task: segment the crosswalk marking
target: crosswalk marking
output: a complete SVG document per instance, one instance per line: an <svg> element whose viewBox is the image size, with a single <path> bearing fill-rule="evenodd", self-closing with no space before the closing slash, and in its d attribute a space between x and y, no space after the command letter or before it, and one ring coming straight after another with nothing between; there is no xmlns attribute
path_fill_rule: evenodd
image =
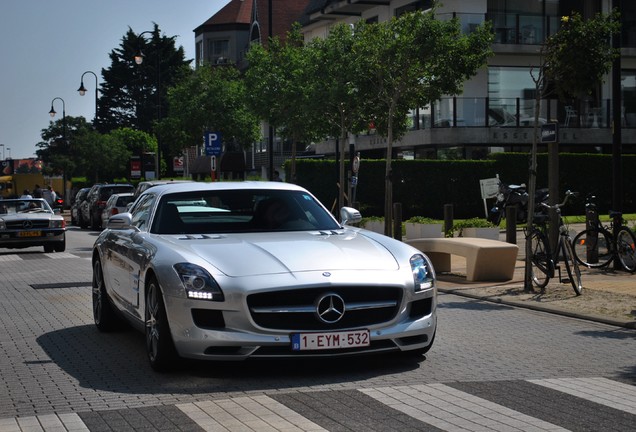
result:
<svg viewBox="0 0 636 432"><path fill-rule="evenodd" d="M246 397L182 404L176 406L206 431L286 431L327 431L299 414L267 396Z"/></svg>
<svg viewBox="0 0 636 432"><path fill-rule="evenodd" d="M567 430L475 396L454 389L443 384L431 384L427 385L418 385L369 389L360 389L364 393L393 408L443 430L452 431L484 429L482 430L536 430L563 431Z"/></svg>
<svg viewBox="0 0 636 432"><path fill-rule="evenodd" d="M21 261L22 259L19 255L15 254L11 254L7 255L0 255L0 262L8 262Z"/></svg>
<svg viewBox="0 0 636 432"><path fill-rule="evenodd" d="M22 432L26 431L33 432L63 431L84 432L89 432L89 430L77 414L71 413L66 414L51 414L16 418L0 419L0 431L5 432Z"/></svg>
<svg viewBox="0 0 636 432"><path fill-rule="evenodd" d="M64 259L73 258L77 258L79 257L70 253L62 252L56 252L54 253L44 253L45 256L52 259Z"/></svg>
<svg viewBox="0 0 636 432"><path fill-rule="evenodd" d="M553 379L529 380L529 382L546 387L581 398L612 408L620 410L636 415L636 387L604 378L592 377L594 378L567 378Z"/></svg>
<svg viewBox="0 0 636 432"><path fill-rule="evenodd" d="M375 419L387 419L382 425L378 424L378 430L495 431L565 431L568 426L577 431L581 425L560 413L565 407L544 402L561 397L569 400L569 407L586 407L586 414L594 412L601 417L593 427L607 426L614 430L631 430L636 421L636 386L597 377L492 382L464 382L469 385L456 388L459 383L440 384L423 384L285 394L244 396L216 400L200 401L153 408L176 419L175 411L181 413L203 430L229 432L257 431L314 432L336 430L362 430L361 425L367 425ZM139 417L139 408L117 410L116 415L109 415L110 411L42 415L0 419L0 432L91 431L106 427L117 431L119 422L131 420L131 426ZM528 407L535 406L540 398L543 410L527 410L524 414L519 407L508 407L475 395L494 395L504 391L504 395L522 392ZM531 385L545 388L539 392L527 391ZM619 416L613 409L624 412ZM368 409L374 410L370 416ZM465 390L472 389L474 394ZM411 423L403 419L412 419Z"/></svg>

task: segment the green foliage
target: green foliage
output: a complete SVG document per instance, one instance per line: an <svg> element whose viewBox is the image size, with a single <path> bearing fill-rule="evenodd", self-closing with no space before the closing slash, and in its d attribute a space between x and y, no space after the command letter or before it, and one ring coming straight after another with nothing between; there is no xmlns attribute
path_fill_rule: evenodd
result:
<svg viewBox="0 0 636 432"><path fill-rule="evenodd" d="M544 71L546 77L555 87L560 98L577 97L582 93L590 94L601 80L610 70L612 62L621 52L611 47L611 36L620 31L619 15L617 9L608 14L597 14L594 18L584 20L578 12L561 18L561 29L547 39L545 48Z"/></svg>
<svg viewBox="0 0 636 432"><path fill-rule="evenodd" d="M492 156L490 160L476 161L472 160L450 161L428 160L399 160L394 162L393 179L395 186L394 202L402 203L403 220L418 216L444 220L444 204L452 204L454 219L467 219L484 216L484 203L481 197L479 179L493 178L498 174L502 182L515 184L526 183L529 175L529 155L525 153L501 153ZM611 185L612 155L560 153L559 157L560 177L559 190L562 194L568 189L579 192L579 198L571 202L564 209L564 215L583 214L586 194L596 194L600 214L607 214L611 208ZM337 188L336 162L332 160L316 159L303 159L298 161L298 184L310 190L329 210L336 208ZM385 160L362 160L356 197L362 216L384 216L382 190ZM636 156L624 154L622 158L623 168L624 212L636 212L636 171L630 168L636 164ZM547 154L539 154L538 188L547 187ZM492 205L492 199L486 205Z"/></svg>
<svg viewBox="0 0 636 432"><path fill-rule="evenodd" d="M104 133L122 127L131 127L147 132L153 132L155 122L167 114L167 89L177 83L184 72L183 68L191 62L185 58L183 47L175 47L175 36L169 37L162 35L158 25L154 24L153 30L147 35L137 34L130 28L122 38L120 46L110 52L111 67L102 69L103 80L100 85L101 94L98 105L98 130ZM133 58L141 51L143 55L143 63L138 66Z"/></svg>
<svg viewBox="0 0 636 432"><path fill-rule="evenodd" d="M284 43L277 37L270 40L267 48L259 44L253 44L246 55L250 66L245 75L245 82L249 89L247 96L251 109L262 119L266 120L278 129L276 134L292 142L292 162L289 179L293 182L295 177L295 160L296 150L299 143L307 143L320 137L314 127L317 123L313 114L315 103L312 97L315 92L314 88L320 81L313 73L313 68L310 62L312 55L311 49L303 46L303 37L300 31L300 25L296 23L287 36Z"/></svg>
<svg viewBox="0 0 636 432"><path fill-rule="evenodd" d="M176 153L189 146L200 144L205 129L221 133L226 150L242 150L259 139L259 129L258 118L247 108L247 92L244 81L240 79L238 70L233 67L210 67L209 65L200 67L189 73L169 91L169 118L162 122L162 131L170 135L176 144L172 149Z"/></svg>
<svg viewBox="0 0 636 432"><path fill-rule="evenodd" d="M440 221L436 219L431 218L422 216L413 216L409 218L404 222L412 223L427 224L441 223L440 222Z"/></svg>
<svg viewBox="0 0 636 432"><path fill-rule="evenodd" d="M447 231L446 237L454 237L456 233L458 236L462 236L464 228L491 228L496 226L485 219L476 217L474 218L459 220L454 223L450 230Z"/></svg>

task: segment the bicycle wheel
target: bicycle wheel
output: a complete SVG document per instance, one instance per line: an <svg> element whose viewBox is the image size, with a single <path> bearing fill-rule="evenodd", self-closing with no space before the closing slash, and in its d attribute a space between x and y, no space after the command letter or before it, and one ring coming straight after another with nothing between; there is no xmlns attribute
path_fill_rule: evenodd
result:
<svg viewBox="0 0 636 432"><path fill-rule="evenodd" d="M550 256L548 243L546 238L542 232L538 229L534 229L527 238L531 245L531 258L532 282L539 288L544 288L548 283L553 270L552 263Z"/></svg>
<svg viewBox="0 0 636 432"><path fill-rule="evenodd" d="M590 268L600 268L608 265L613 257L613 250L611 238L606 231L595 228L590 228L579 233L574 237L573 244L574 257L580 264Z"/></svg>
<svg viewBox="0 0 636 432"><path fill-rule="evenodd" d="M636 269L636 238L631 230L626 227L621 227L618 233L616 240L617 254L619 259L625 270L633 273Z"/></svg>
<svg viewBox="0 0 636 432"><path fill-rule="evenodd" d="M570 282L577 296L582 294L582 284L580 268L576 259L575 261L573 248L568 236L562 236L561 245L563 259Z"/></svg>

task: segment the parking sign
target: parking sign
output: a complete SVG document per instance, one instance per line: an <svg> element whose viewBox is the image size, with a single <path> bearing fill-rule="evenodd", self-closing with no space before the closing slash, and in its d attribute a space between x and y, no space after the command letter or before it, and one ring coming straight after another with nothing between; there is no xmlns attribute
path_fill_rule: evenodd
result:
<svg viewBox="0 0 636 432"><path fill-rule="evenodd" d="M208 156L220 156L222 148L221 147L221 134L217 132L206 131L204 135L204 140L205 154Z"/></svg>

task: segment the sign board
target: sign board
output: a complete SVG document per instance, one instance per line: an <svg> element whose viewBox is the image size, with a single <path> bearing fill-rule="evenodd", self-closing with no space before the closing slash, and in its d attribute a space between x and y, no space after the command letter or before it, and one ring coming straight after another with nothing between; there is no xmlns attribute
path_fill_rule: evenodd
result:
<svg viewBox="0 0 636 432"><path fill-rule="evenodd" d="M181 157L174 157L173 160L173 170L176 172L180 172L184 171L184 160L183 156L179 156Z"/></svg>
<svg viewBox="0 0 636 432"><path fill-rule="evenodd" d="M217 168L217 163L216 156L211 156L211 167L210 167L212 172L216 172Z"/></svg>
<svg viewBox="0 0 636 432"><path fill-rule="evenodd" d="M480 182L481 195L483 199L495 198L499 192L499 178L491 178L489 179L481 179Z"/></svg>
<svg viewBox="0 0 636 432"><path fill-rule="evenodd" d="M547 123L541 126L541 143L556 143L558 140L558 123Z"/></svg>
<svg viewBox="0 0 636 432"><path fill-rule="evenodd" d="M132 157L130 161L130 175L131 179L140 179L141 177L141 169L142 163L139 157Z"/></svg>
<svg viewBox="0 0 636 432"><path fill-rule="evenodd" d="M222 144L221 134L216 132L212 132L206 131L204 135L204 140L205 154L208 156L220 156L222 151L221 142Z"/></svg>
<svg viewBox="0 0 636 432"><path fill-rule="evenodd" d="M352 169L353 173L357 174L359 172L360 162L360 158L359 156L355 156L353 160L352 167Z"/></svg>

